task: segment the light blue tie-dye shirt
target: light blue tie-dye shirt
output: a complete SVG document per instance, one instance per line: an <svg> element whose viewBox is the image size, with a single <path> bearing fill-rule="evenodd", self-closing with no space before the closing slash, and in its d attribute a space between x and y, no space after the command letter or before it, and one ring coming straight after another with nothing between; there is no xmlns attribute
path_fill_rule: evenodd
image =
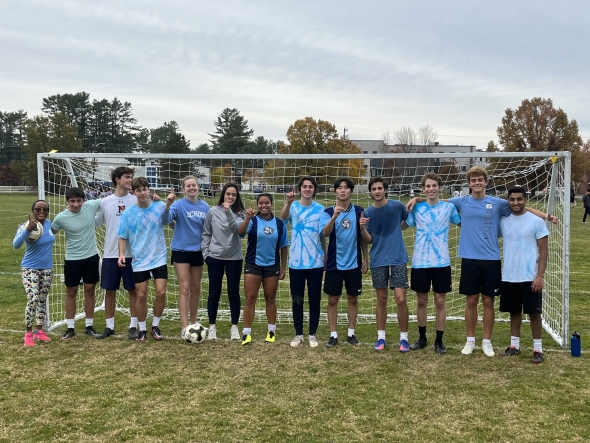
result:
<svg viewBox="0 0 590 443"><path fill-rule="evenodd" d="M161 219L165 205L162 201L152 202L148 208L141 208L135 204L122 213L120 226L118 232L119 237L127 240L130 246L133 260L132 266L134 272L151 270L167 264L167 248L164 233L163 225Z"/></svg>
<svg viewBox="0 0 590 443"><path fill-rule="evenodd" d="M461 219L455 205L441 201L435 205L430 205L426 202L420 203L416 205L405 221L408 226L416 227L416 234L414 250L412 257L412 268L433 268L450 266L450 258L448 246L448 234L450 223L459 224Z"/></svg>
<svg viewBox="0 0 590 443"><path fill-rule="evenodd" d="M289 267L293 269L303 269L324 268L324 252L322 248L321 241L320 219L325 209L324 206L316 202L312 202L311 206L304 206L299 202L292 202L290 209L290 215L286 222L291 224L291 241L289 263Z"/></svg>
<svg viewBox="0 0 590 443"><path fill-rule="evenodd" d="M501 219L500 224L501 231L503 238L503 258L502 281L517 283L520 282L532 282L536 276L538 265L538 253L537 240L544 237L548 236L549 232L543 219L527 211L525 214L519 216L511 215Z"/></svg>

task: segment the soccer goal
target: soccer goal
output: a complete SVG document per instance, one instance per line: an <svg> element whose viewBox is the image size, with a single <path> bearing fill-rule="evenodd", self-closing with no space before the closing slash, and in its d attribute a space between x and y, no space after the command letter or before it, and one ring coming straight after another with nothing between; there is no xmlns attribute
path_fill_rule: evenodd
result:
<svg viewBox="0 0 590 443"><path fill-rule="evenodd" d="M200 196L212 206L218 204L220 190L227 181L239 184L245 206L249 206L259 192L271 192L274 196L274 213L279 214L286 197L302 175L315 176L320 186L315 200L327 207L334 204L333 184L338 177L350 177L356 185L352 197L354 203L366 208L372 202L366 185L372 176L382 176L389 185L389 198L407 202L411 195L419 196L421 191L420 179L425 172L437 172L443 180L441 199L469 193L465 173L472 165L480 165L486 168L490 177L487 193L505 199L509 188L522 185L527 191L529 206L557 216L560 224L550 226L549 256L543 300L543 324L546 331L563 347L568 347L569 271L569 199L571 159L569 152L543 153L505 153L501 152L453 153L424 153L392 153L335 155L233 155L46 153L38 154L39 197L49 201L54 215L66 206L65 191L72 186L82 187L90 199L109 193L110 174L117 166L134 166L136 177L145 176L154 192L165 198L171 186L179 186L183 176L194 175L200 186ZM59 232L54 245L54 280L49 299L48 327L55 328L65 323L63 269L65 250L65 235ZM461 262L457 255L459 228L452 226L449 235L453 274L453 292L447 294L447 315L450 320L464 320L465 299L458 291ZM370 275L364 275L364 290L359 302L359 323L374 323L376 301ZM277 297L278 323L292 323L289 275L280 283ZM170 265L165 319L178 319L178 287L174 270ZM206 319L206 304L208 289L208 278L205 265L199 319ZM121 290L117 296L117 311L129 314L127 293ZM414 243L414 229L408 229L403 232L410 259ZM229 305L223 294L218 319L229 320ZM261 294L256 311L256 320L265 322L264 299ZM408 289L408 302L411 315L416 313L416 300L412 291ZM395 303L389 302L388 322L396 322ZM105 228L97 228L98 249L102 251ZM97 287L97 310L103 309L104 293ZM340 303L339 322L346 323L346 303ZM77 306L77 319L84 316L81 290ZM434 320L434 304L429 302L428 320ZM510 317L498 312L496 321L507 321ZM325 300L321 322L327 322ZM174 231L164 228L169 242ZM148 303L151 308L153 298L152 292Z"/></svg>

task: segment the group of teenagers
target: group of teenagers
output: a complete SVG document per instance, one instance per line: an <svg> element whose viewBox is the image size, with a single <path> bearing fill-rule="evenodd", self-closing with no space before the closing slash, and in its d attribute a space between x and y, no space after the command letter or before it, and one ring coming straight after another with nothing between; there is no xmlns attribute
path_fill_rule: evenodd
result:
<svg viewBox="0 0 590 443"><path fill-rule="evenodd" d="M64 273L67 328L60 339L69 340L75 336L74 320L78 288L83 281L86 334L101 340L115 334L116 293L122 283L129 296L130 323L128 337L142 343L147 338L148 282L153 279L155 294L150 335L161 341L160 319L165 307L169 260L163 227L172 226L171 257L179 285L178 306L183 335L188 324L196 322L204 263L208 266L208 339L218 339L216 320L225 274L231 321L230 338L246 345L252 342L252 326L258 294L262 286L265 301L268 330L265 341L275 343L277 307L275 299L279 281L285 278L288 268L295 336L290 345L295 348L304 344L304 299L306 288L309 307L308 345L313 348L319 345L316 335L320 317L322 291L327 295L327 315L331 337L324 343L328 349L338 345L338 304L344 288L347 299L348 326L346 342L356 347L361 344L355 334L359 298L363 290L363 275L370 271L376 295L377 351L386 349L387 304L391 288L395 299L400 333L399 352L427 348L428 342L426 331L428 294L433 290L436 316L435 352L445 355L446 294L453 289L448 237L450 224L461 225L458 255L462 260L459 292L466 296L465 318L467 338L462 354L473 353L480 295L483 306L483 353L488 356L496 356L491 340L495 314L494 299L501 294L500 311L510 313L511 343L500 356L520 355L520 329L523 313L529 315L533 338L533 363L544 362L541 337L542 292L548 253L548 231L545 221L557 222L557 218L526 206L527 192L522 188L509 189L507 200L486 195L488 176L485 169L476 165L466 173L471 194L440 201L441 177L429 171L420 179L425 198L412 198L407 205L388 198L388 183L378 176L367 183L373 203L366 209L351 202L355 184L347 177L338 178L334 184L336 203L328 209L313 199L319 187L314 177L304 175L287 196L279 217L273 213L273 196L267 192L256 195L257 211L244 207L237 184L225 183L216 206L212 207L199 198L196 177L188 176L181 181L184 198L178 200L173 188L164 202L150 192L148 179L134 176L134 169L120 166L112 172L113 194L99 200L85 200L84 192L76 187L66 190L67 207L49 221L49 204L41 199L33 203L29 222L20 226L13 241L15 249L27 244L20 270L27 297L25 347L50 340L43 330L52 275L52 248L57 231L64 230L66 238ZM411 346L408 339L409 313L406 297L408 286L416 293L419 338ZM105 290L106 328L98 335L93 326L96 284ZM407 274L408 256L401 231L410 227L416 230L409 283ZM106 225L102 263L97 248L95 227ZM27 238L38 222L44 226L43 235L33 243ZM242 335L237 325L242 311L240 292L243 271L244 298ZM498 237L504 238L504 263L502 267ZM247 247L243 258L241 239L247 235Z"/></svg>

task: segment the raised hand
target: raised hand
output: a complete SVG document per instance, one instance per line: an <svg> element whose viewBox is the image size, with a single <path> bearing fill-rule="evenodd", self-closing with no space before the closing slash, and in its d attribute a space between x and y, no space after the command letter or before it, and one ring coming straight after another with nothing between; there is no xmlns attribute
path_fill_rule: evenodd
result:
<svg viewBox="0 0 590 443"><path fill-rule="evenodd" d="M370 219L364 216L364 211L362 211L359 219L359 223L361 227L366 227Z"/></svg>
<svg viewBox="0 0 590 443"><path fill-rule="evenodd" d="M224 209L227 211L229 211L231 207L230 203L226 201L224 201L223 204Z"/></svg>
<svg viewBox="0 0 590 443"><path fill-rule="evenodd" d="M334 213L332 217L334 219L335 219L340 215L343 210L343 208L337 205L334 208Z"/></svg>
<svg viewBox="0 0 590 443"><path fill-rule="evenodd" d="M29 221L26 229L30 232L36 229L36 222L33 217L32 219L32 215L30 212L28 216Z"/></svg>
<svg viewBox="0 0 590 443"><path fill-rule="evenodd" d="M255 214L255 212L252 205L252 202L250 202L250 206L246 211L246 219L250 220Z"/></svg>
<svg viewBox="0 0 590 443"><path fill-rule="evenodd" d="M166 199L166 201L167 205L171 205L174 201L176 196L175 195L174 187L171 187L170 193L168 195Z"/></svg>
<svg viewBox="0 0 590 443"><path fill-rule="evenodd" d="M288 193L287 193L286 197L287 199L287 203L291 204L295 199L296 195L296 190L294 186L292 190L292 191Z"/></svg>

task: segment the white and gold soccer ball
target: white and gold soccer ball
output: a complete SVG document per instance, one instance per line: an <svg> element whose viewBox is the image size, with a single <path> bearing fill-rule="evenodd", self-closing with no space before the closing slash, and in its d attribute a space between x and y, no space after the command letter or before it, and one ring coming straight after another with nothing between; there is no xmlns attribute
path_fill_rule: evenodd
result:
<svg viewBox="0 0 590 443"><path fill-rule="evenodd" d="M207 332L207 328L206 328L198 322L188 325L183 331L183 336L186 341L193 344L199 344L206 340Z"/></svg>
<svg viewBox="0 0 590 443"><path fill-rule="evenodd" d="M42 236L44 231L43 226L40 222L36 222L35 221L36 225L33 230L28 233L27 241L31 242L35 242L36 241ZM26 229L27 224L28 226L29 221L26 221L24 225L24 229Z"/></svg>

